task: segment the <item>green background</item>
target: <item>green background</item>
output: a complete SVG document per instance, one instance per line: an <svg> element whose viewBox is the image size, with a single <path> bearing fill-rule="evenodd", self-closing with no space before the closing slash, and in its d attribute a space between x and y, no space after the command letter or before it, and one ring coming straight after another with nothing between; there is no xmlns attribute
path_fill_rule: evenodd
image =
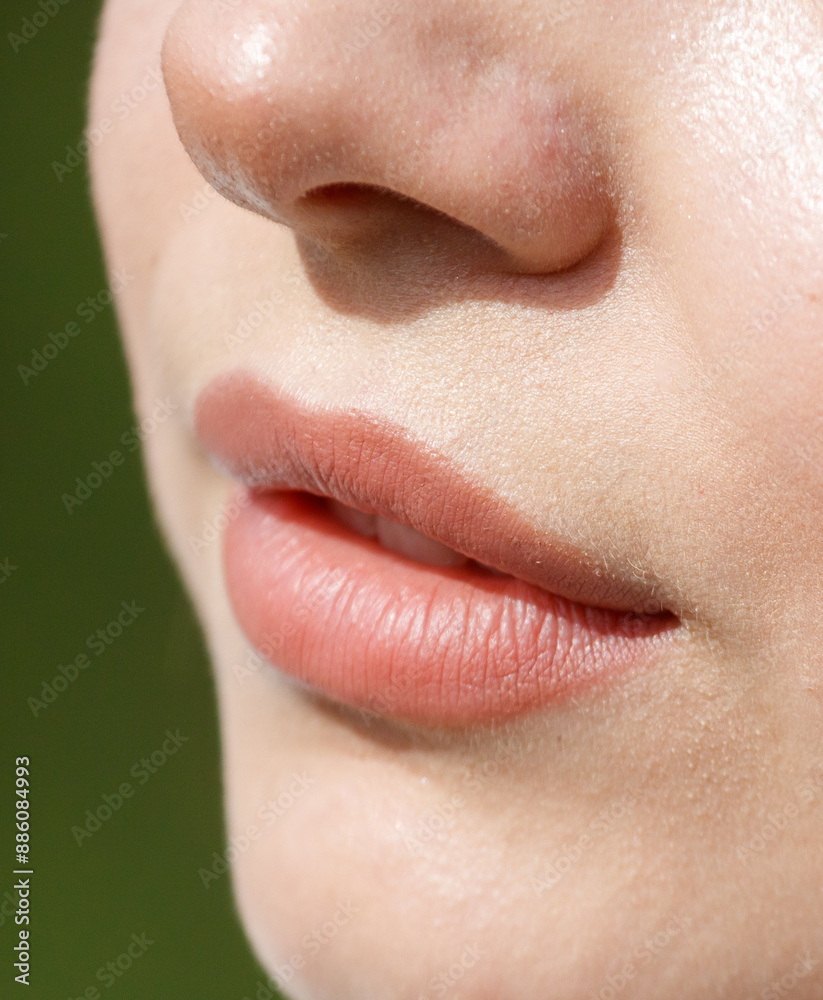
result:
<svg viewBox="0 0 823 1000"><path fill-rule="evenodd" d="M60 497L104 459L134 422L125 367L110 306L94 318L25 386L18 370L73 318L80 303L107 287L91 208L86 162L58 182L51 165L78 143L85 123L86 90L99 4L71 0L16 53L7 37L39 9L36 0L5 0L0 44L3 156L0 262L2 277L2 493L0 497L0 561L16 567L0 585L4 685L0 764L0 905L14 883L14 757L29 755L32 809L31 987L14 983L13 952L17 929L12 919L0 917L0 997L77 998L94 984L104 998L231 1000L252 997L263 974L252 958L235 915L227 875L205 889L196 872L225 850L214 690L198 627L164 550L147 501L141 457L135 453L69 515ZM135 793L80 847L70 831L127 780ZM91 662L36 718L26 699L43 696L42 685L83 651ZM146 609L100 656L93 655L85 640L116 617L122 600ZM124 951L134 933L154 942L110 988L96 978L97 971ZM162 745L165 729L177 730L188 739L143 785L129 772Z"/></svg>

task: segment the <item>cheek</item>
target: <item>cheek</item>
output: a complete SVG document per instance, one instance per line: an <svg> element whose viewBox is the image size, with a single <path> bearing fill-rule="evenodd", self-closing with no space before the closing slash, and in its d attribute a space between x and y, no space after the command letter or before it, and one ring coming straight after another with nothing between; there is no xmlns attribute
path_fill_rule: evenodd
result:
<svg viewBox="0 0 823 1000"><path fill-rule="evenodd" d="M107 121L110 125L101 141L90 150L89 163L94 201L110 274L121 269L135 276L118 296L119 315L130 360L139 364L138 373L149 364L141 341L147 324L156 265L168 243L185 227L184 208L206 185L181 147L170 114L160 67L160 49L166 26L180 0L152 0L137 7L122 0L109 0L103 11L89 94L88 131L99 129Z"/></svg>

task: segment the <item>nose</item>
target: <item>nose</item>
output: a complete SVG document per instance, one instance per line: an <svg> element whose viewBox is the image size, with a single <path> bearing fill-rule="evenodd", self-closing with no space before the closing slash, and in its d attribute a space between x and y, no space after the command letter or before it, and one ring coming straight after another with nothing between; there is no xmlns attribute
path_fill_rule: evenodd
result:
<svg viewBox="0 0 823 1000"><path fill-rule="evenodd" d="M480 5L421 0L415 3L351 1L309 4L299 0L186 0L172 18L163 45L163 71L176 129L192 161L211 184L233 202L294 229L296 233L330 249L378 246L381 238L421 237L421 226L430 236L450 226L452 252L494 261L497 268L528 273L560 272L587 257L601 242L613 216L606 181L606 161L596 119L576 92L571 73L533 71L514 37L510 42Z"/></svg>

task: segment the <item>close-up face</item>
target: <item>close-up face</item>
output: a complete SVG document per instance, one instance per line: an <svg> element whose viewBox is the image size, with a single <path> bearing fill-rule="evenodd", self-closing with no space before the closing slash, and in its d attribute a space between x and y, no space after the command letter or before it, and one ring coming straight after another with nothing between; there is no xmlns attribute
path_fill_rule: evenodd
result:
<svg viewBox="0 0 823 1000"><path fill-rule="evenodd" d="M92 186L143 434L149 484L161 525L203 627L217 679L229 849L238 914L272 987L300 1000L587 1000L781 997L818 1000L823 990L823 8L814 0L521 0L421 0L417 3L295 0L108 0L103 15L91 89Z"/></svg>

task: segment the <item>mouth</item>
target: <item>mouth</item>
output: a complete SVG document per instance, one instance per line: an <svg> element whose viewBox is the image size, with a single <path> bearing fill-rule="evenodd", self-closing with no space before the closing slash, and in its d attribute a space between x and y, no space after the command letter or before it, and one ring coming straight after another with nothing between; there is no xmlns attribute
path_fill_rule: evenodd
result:
<svg viewBox="0 0 823 1000"><path fill-rule="evenodd" d="M567 541L537 528L501 496L465 474L451 459L410 438L403 430L360 412L310 408L241 371L211 383L197 399L195 422L198 437L216 465L237 480L244 495L224 533L224 571L234 613L252 644L273 666L316 691L351 708L417 724L442 727L488 724L557 705L655 661L673 639L680 621L659 604L649 583L615 575Z"/></svg>

